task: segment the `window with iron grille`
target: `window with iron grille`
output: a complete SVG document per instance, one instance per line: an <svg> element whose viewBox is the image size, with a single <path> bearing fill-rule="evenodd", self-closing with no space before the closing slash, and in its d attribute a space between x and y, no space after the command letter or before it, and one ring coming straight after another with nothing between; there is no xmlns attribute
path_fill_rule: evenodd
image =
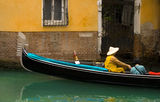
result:
<svg viewBox="0 0 160 102"><path fill-rule="evenodd" d="M43 0L43 26L64 26L68 24L68 0Z"/></svg>

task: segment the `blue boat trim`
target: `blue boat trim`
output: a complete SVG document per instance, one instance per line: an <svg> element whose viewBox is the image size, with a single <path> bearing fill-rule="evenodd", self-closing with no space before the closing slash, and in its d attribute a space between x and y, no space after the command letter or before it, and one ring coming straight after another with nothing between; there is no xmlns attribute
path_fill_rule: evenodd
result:
<svg viewBox="0 0 160 102"><path fill-rule="evenodd" d="M94 66L81 64L77 64L66 62L53 59L43 57L32 53L28 53L27 56L30 58L42 61L50 62L51 63L55 63L63 65L65 65L69 66L82 68L91 70L96 71L103 71L108 72L108 70L106 68Z"/></svg>

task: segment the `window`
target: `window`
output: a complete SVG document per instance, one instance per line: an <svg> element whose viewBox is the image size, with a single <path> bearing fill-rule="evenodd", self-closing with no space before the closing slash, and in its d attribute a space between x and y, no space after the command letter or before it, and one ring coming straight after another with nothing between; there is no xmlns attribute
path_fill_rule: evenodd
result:
<svg viewBox="0 0 160 102"><path fill-rule="evenodd" d="M65 0L43 0L43 26L64 26L68 24L68 6L67 2L69 1Z"/></svg>

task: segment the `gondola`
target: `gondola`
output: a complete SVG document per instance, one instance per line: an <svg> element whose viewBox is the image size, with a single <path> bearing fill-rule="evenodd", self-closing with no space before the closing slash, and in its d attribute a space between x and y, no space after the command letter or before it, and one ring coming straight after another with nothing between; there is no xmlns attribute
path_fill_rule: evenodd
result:
<svg viewBox="0 0 160 102"><path fill-rule="evenodd" d="M63 61L47 58L31 53L28 53L23 47L22 51L21 62L21 66L22 64L23 68L29 71L37 72L39 73L51 75L61 77L66 78L83 81L101 83L108 84L127 85L137 86L150 87L160 87L160 76L150 75L137 75L133 74L108 72L108 70L102 67L95 66L82 64L76 64L69 62Z"/></svg>

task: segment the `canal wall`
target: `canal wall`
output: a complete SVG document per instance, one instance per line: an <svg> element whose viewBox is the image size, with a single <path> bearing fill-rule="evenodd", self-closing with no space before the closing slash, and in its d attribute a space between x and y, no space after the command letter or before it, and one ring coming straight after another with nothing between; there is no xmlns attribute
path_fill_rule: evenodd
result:
<svg viewBox="0 0 160 102"><path fill-rule="evenodd" d="M29 46L26 46L27 51L33 53L37 54L41 56L47 57L55 59L64 60L74 60L73 53L74 50L76 50L78 57L81 60L95 60L100 58L100 57L97 50L97 32L91 31L93 32L22 32L24 33L21 32L25 37L26 39L24 40L26 41L20 40L19 36L20 32L5 32L0 32L0 47L1 45L0 52L0 58L1 60L8 61L19 62L20 54L18 53L21 53L19 49L20 49L23 47L19 44L24 42Z"/></svg>
<svg viewBox="0 0 160 102"><path fill-rule="evenodd" d="M147 60L155 61L159 61L160 59L160 31L158 30L156 30L152 29L152 27L150 23L145 23L147 24L142 25L141 34L135 34L134 37L134 58L136 59L140 59L146 61L144 60L149 61Z"/></svg>
<svg viewBox="0 0 160 102"><path fill-rule="evenodd" d="M97 32L92 31L94 32L25 32L21 33L24 34L26 38L25 43L29 46L26 46L27 51L33 53L46 57L61 60L74 60L73 55L73 51L76 50L79 60L91 60L95 61L97 60L104 61L104 59L101 59L100 56L97 52ZM160 60L159 54L160 48L160 35L159 30L154 30L150 23L145 23L147 24L142 25L141 34L135 34L134 37L134 57L142 60L148 62L149 59L152 62L159 62ZM19 38L19 32L0 32L0 47L1 45L0 52L0 67L3 68L13 68L13 66L16 68L20 68L20 62L19 64L20 58L19 43L21 43L20 39Z"/></svg>

